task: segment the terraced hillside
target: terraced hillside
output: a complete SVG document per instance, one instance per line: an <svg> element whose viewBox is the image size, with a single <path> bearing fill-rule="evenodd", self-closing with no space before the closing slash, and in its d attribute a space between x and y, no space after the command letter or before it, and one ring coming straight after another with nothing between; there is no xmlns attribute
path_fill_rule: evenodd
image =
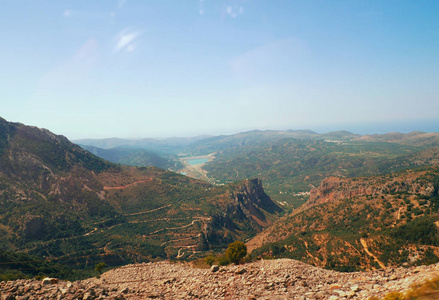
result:
<svg viewBox="0 0 439 300"><path fill-rule="evenodd" d="M256 179L219 187L155 167L139 168L115 165L95 156L65 139L46 130L0 120L0 225L1 251L19 251L45 258L71 266L92 266L97 262L104 261L111 265L162 258L187 258L211 249L220 249L235 239L248 239L274 221L282 210L264 193L261 182Z"/></svg>

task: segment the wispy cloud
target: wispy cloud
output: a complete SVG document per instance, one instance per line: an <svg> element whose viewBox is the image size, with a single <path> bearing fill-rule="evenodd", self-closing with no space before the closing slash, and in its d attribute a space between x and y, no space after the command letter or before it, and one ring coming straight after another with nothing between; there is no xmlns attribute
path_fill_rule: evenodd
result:
<svg viewBox="0 0 439 300"><path fill-rule="evenodd" d="M126 1L127 0L119 0L118 4L118 8L121 8L125 5Z"/></svg>
<svg viewBox="0 0 439 300"><path fill-rule="evenodd" d="M199 14L202 15L204 14L204 0L199 0Z"/></svg>
<svg viewBox="0 0 439 300"><path fill-rule="evenodd" d="M63 13L63 17L67 18L71 16L72 13L71 10L66 9Z"/></svg>
<svg viewBox="0 0 439 300"><path fill-rule="evenodd" d="M78 21L82 21L84 20L86 21L91 20L94 22L108 22L109 19L111 23L112 22L115 16L115 12L98 11L86 10L80 10L66 9L62 12L62 16L67 19L68 18Z"/></svg>
<svg viewBox="0 0 439 300"><path fill-rule="evenodd" d="M81 46L75 54L74 59L76 62L81 61L90 61L95 60L98 54L98 45L99 47L97 40L93 39L89 39L86 43Z"/></svg>
<svg viewBox="0 0 439 300"><path fill-rule="evenodd" d="M253 49L234 58L230 62L231 69L234 75L245 81L262 80L268 80L268 78L278 78L279 70L283 70L283 74L288 71L293 72L298 68L298 66L302 59L306 58L309 49L308 45L305 41L291 37L283 39L275 40Z"/></svg>
<svg viewBox="0 0 439 300"><path fill-rule="evenodd" d="M227 15L228 15L233 18L236 18L243 13L244 9L243 6L235 5L230 5L226 7L226 11Z"/></svg>
<svg viewBox="0 0 439 300"><path fill-rule="evenodd" d="M99 45L96 39L92 38L88 40L78 48L74 55L55 68L46 73L39 81L33 93L32 98L37 104L40 101L50 101L50 99L63 99L65 100L60 100L63 105L70 105L66 99L78 95L85 90L93 91L93 72L99 65L100 56L99 49Z"/></svg>
<svg viewBox="0 0 439 300"><path fill-rule="evenodd" d="M131 52L135 50L137 46L136 42L140 36L141 36L142 32L138 30L134 30L124 29L124 30L120 32L116 35L113 49L114 53L119 53L124 51L129 52Z"/></svg>

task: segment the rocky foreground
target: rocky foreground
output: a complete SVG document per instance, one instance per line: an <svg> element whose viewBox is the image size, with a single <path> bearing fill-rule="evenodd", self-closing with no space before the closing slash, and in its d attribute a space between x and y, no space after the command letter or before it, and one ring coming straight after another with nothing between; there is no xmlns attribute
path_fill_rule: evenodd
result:
<svg viewBox="0 0 439 300"><path fill-rule="evenodd" d="M194 298L215 299L367 299L373 296L379 297L391 291L403 291L409 289L413 284L420 283L439 275L439 264L418 267L404 268L392 268L367 272L343 273L323 269L311 266L298 261L286 259L264 260L237 266L215 267L211 269L199 269L186 264L162 262L129 265L106 272L99 278L93 278L75 282L61 281L43 282L35 280L20 280L0 283L0 290L1 300L8 299L147 299L151 298L168 299L190 299Z"/></svg>

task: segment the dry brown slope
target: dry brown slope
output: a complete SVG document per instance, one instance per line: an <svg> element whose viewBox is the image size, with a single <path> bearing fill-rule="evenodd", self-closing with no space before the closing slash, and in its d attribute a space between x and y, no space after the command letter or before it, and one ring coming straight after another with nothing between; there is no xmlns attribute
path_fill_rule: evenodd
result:
<svg viewBox="0 0 439 300"><path fill-rule="evenodd" d="M304 206L279 220L246 243L250 251L269 243L277 242L279 246L285 245L287 251L282 254L322 266L329 267L334 260L339 267L348 264L355 268L376 268L380 266L373 257L368 255L361 243L361 237L367 237L370 252L386 265L400 264L403 262L416 263L416 255L421 260L427 256L433 259L439 255L439 249L432 241L398 240L388 232L395 232L394 228L401 228L409 223L418 226L430 225L439 218L437 201L439 180L439 167L435 166L416 171L407 171L386 175L351 179L334 177L326 178L319 187L312 190L309 200ZM313 257L320 257L320 262L315 262L306 252L311 252ZM269 247L265 253L270 255ZM419 253L413 249L422 249ZM309 251L309 244L313 250ZM416 220L420 220L416 225Z"/></svg>

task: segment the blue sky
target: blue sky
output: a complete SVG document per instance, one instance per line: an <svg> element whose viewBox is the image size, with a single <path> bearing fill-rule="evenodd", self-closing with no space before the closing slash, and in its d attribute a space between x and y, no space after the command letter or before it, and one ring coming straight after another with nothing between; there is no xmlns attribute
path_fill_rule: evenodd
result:
<svg viewBox="0 0 439 300"><path fill-rule="evenodd" d="M349 130L360 133L421 130L439 131L439 1L391 1L235 0L126 0L24 1L0 0L0 101L1 105L0 116L8 120L43 127L72 139L83 138L123 137L128 138L186 136L202 134L225 134L254 129L310 129L322 132L333 130Z"/></svg>

